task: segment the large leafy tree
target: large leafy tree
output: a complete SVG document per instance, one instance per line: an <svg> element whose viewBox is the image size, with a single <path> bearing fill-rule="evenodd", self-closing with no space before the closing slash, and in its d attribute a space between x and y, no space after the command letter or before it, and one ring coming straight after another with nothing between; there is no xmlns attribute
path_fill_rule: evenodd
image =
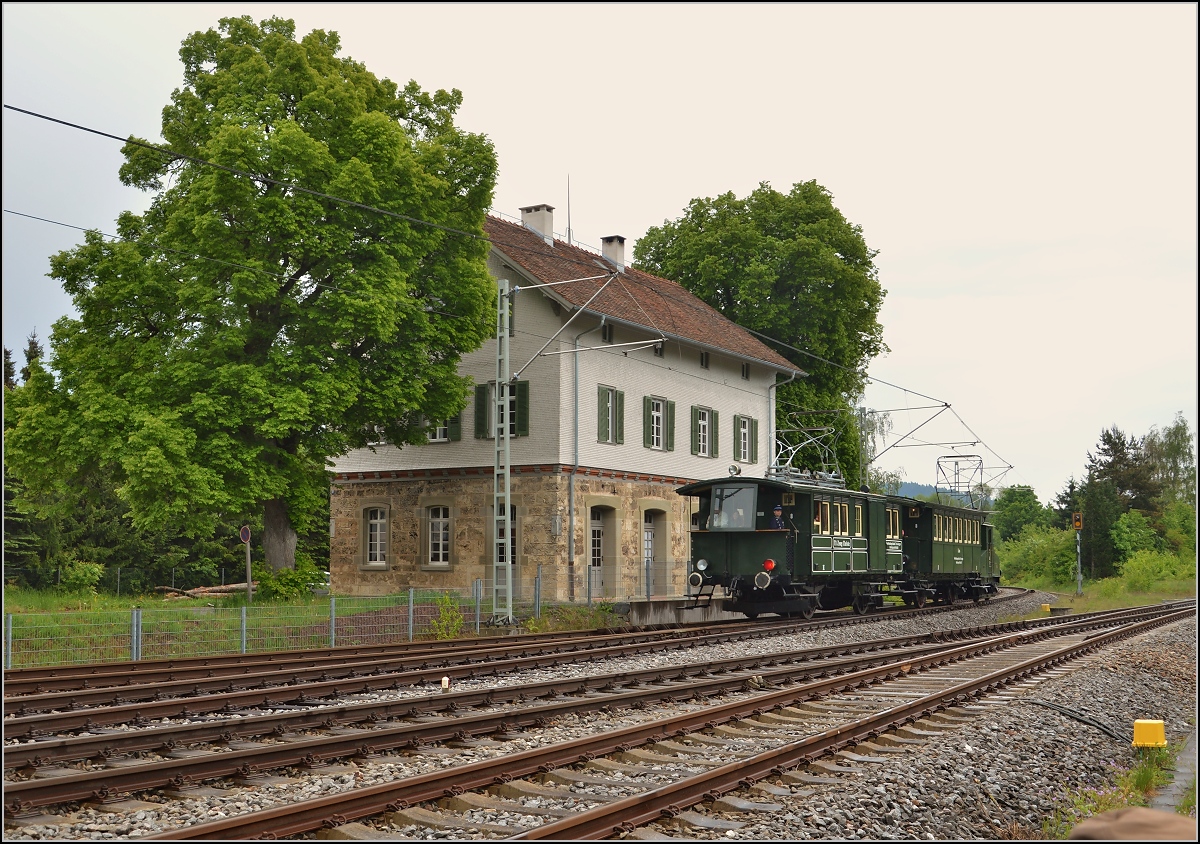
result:
<svg viewBox="0 0 1200 844"><path fill-rule="evenodd" d="M830 427L837 431L837 459L848 478L859 478L862 460L853 409L862 394L867 362L886 349L877 316L885 294L872 261L876 252L867 246L860 227L849 222L834 205L829 191L811 180L782 193L763 183L743 199L731 193L692 201L681 218L650 228L635 246L635 260L641 268L677 281L736 323L788 345L776 349L810 375L780 388L778 429ZM804 453L810 464L821 460L817 452Z"/></svg>
<svg viewBox="0 0 1200 844"><path fill-rule="evenodd" d="M1174 502L1185 502L1195 508L1197 475L1192 431L1182 413L1178 413L1173 423L1160 430L1157 426L1152 427L1150 433L1143 439L1143 447L1152 478L1161 488L1161 500L1164 505Z"/></svg>
<svg viewBox="0 0 1200 844"><path fill-rule="evenodd" d="M992 521L998 532L1000 539L1006 541L1018 538L1028 526L1044 527L1050 526L1053 511L1042 505L1031 487L1021 485L1004 488L995 500Z"/></svg>
<svg viewBox="0 0 1200 844"><path fill-rule="evenodd" d="M28 381L15 397L6 455L34 496L101 472L111 478L135 528L170 526L183 536L211 536L218 525L261 519L265 556L276 569L293 565L298 532L314 526L328 493L327 459L381 438L399 444L423 440L423 418L445 419L462 409L467 386L456 370L461 352L478 348L489 329L494 290L486 271L482 221L492 198L497 162L489 140L454 126L460 92L426 94L412 81L403 89L340 54L338 35L318 30L297 40L292 21L241 17L187 37L180 50L185 80L163 112L162 133L169 155L130 138L120 180L154 194L149 212L120 216L117 242L91 232L81 246L52 258L52 274L72 296L79 315L54 325L49 366L34 360Z"/></svg>

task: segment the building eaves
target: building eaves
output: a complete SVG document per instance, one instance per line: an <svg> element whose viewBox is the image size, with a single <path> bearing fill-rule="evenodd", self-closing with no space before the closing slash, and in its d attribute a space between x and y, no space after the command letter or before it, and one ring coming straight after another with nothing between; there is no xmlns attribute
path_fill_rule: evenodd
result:
<svg viewBox="0 0 1200 844"><path fill-rule="evenodd" d="M607 288L588 305L589 300L602 287L609 276L583 281L571 281L616 272L612 264L594 253L556 239L552 247L537 233L523 226L490 216L485 220L485 228L494 248L507 263L542 283L565 282L545 290L555 299L571 309L580 309L586 304L588 312L706 349L711 349L740 358L765 364L782 372L804 374L802 370L677 283L630 267L619 273Z"/></svg>

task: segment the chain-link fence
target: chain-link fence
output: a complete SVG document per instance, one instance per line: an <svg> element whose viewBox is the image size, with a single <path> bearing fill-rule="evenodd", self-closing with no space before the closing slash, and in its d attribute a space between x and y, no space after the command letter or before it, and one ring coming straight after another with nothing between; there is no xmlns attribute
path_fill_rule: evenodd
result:
<svg viewBox="0 0 1200 844"><path fill-rule="evenodd" d="M449 638L483 630L493 618L492 600L478 580L470 590L409 589L406 593L381 597L330 597L292 604L223 608L208 606L192 607L136 608L126 611L7 614L5 618L4 664L7 669L42 665L165 658L291 650L348 645L381 644L425 638ZM525 608L529 615L536 614L541 607Z"/></svg>
<svg viewBox="0 0 1200 844"><path fill-rule="evenodd" d="M540 565L531 578L514 577L512 595L492 580L479 579L467 590L414 589L382 597L318 597L292 604L224 608L211 606L137 608L127 611L109 611L6 614L4 637L4 666L9 669L44 665L169 658L390 643L425 638L451 638L513 627L522 620L542 617L546 590ZM665 561L648 561L619 572L615 566L580 567L573 603L591 605L608 602L684 596L685 588L679 568Z"/></svg>

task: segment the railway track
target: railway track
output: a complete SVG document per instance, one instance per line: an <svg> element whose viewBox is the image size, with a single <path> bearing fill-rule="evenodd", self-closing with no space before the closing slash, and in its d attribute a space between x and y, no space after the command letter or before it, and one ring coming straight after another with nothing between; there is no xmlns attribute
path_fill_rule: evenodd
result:
<svg viewBox="0 0 1200 844"><path fill-rule="evenodd" d="M123 793L164 786L180 788L218 776L251 777L266 770L299 765L312 767L347 757L370 759L396 748L421 755L434 743L449 742L494 752L495 758L462 767L406 778L408 791L391 789L379 808L364 809L377 787L353 789L351 806L329 810L324 804L286 809L291 823L335 824L383 813L417 812L416 803L454 798L461 807L472 800L454 792L491 788L513 795L520 789L509 782L539 772L546 777L579 760L602 766L604 753L628 757L645 742L669 742L650 754L661 757L670 744L690 746L690 758L725 750L711 731L739 718L744 703L762 719L768 707L789 706L900 675L910 681L920 668L964 661L969 653L998 653L1033 647L1052 635L1101 638L1117 625L1147 623L1151 609L1032 625L1024 623L956 634L893 640L761 657L747 656L711 666L698 677L695 665L512 686L501 695L471 691L417 696L403 701L299 707L299 711L254 714L199 723L129 730L122 736L102 735L45 738L6 748L6 770L11 757L31 779L5 783L6 819L67 801L112 799ZM686 712L658 725L638 726L552 748L510 753L511 743L490 737L511 738L515 732L588 711L634 712L639 706L683 708ZM265 832L240 827L183 835L202 827L192 827L167 837L254 837ZM139 761L120 755L173 746L180 758ZM67 759L104 759L85 772L53 766ZM579 813L579 798L566 793L557 811ZM375 723L374 729L339 727L346 723ZM296 733L318 726L327 734L311 736ZM453 778L468 775L484 777L483 783ZM740 698L708 707L709 699ZM199 741L216 742L216 747L196 749ZM248 734L257 737L250 747L241 739ZM289 826L273 834L299 834ZM258 812L257 822L275 822ZM823 751L815 744L805 756ZM493 795L475 800L509 799ZM689 751L673 750L689 759Z"/></svg>

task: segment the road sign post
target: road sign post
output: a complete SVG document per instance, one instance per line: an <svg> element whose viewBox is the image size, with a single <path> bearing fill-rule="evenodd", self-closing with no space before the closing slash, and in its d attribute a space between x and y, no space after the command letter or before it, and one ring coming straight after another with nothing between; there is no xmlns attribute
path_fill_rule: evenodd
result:
<svg viewBox="0 0 1200 844"><path fill-rule="evenodd" d="M252 583L251 560L251 549L250 545L251 533L249 526L242 526L239 532L240 539L245 544L246 556L246 572L247 604L252 603Z"/></svg>

